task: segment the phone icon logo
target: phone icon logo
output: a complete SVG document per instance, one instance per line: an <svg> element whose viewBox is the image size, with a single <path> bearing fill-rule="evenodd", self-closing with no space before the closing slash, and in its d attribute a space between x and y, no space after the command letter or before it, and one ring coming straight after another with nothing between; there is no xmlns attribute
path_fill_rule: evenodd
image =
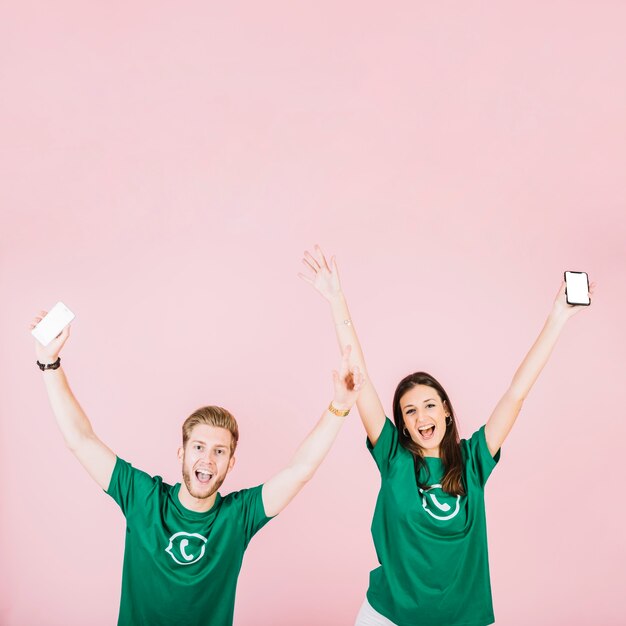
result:
<svg viewBox="0 0 626 626"><path fill-rule="evenodd" d="M197 533L189 533L180 531L174 534L169 538L169 544L165 550L178 565L189 565L198 561L204 556L207 539L203 536Z"/></svg>
<svg viewBox="0 0 626 626"><path fill-rule="evenodd" d="M444 521L452 519L459 513L460 507L460 496L456 495L454 508L447 502L442 500L455 498L444 492L441 484L436 484L427 489L419 489L422 500L423 509L431 516L436 519ZM439 497L433 492L437 490Z"/></svg>
<svg viewBox="0 0 626 626"><path fill-rule="evenodd" d="M189 545L189 541L187 539L183 539L180 543L180 550L181 554L185 560L186 562L193 560L193 555L188 555L185 550L188 545Z"/></svg>

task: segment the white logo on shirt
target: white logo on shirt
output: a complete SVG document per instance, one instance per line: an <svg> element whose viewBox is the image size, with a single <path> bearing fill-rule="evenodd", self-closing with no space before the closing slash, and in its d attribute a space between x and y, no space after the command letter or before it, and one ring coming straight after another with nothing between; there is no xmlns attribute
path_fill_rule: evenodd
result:
<svg viewBox="0 0 626 626"><path fill-rule="evenodd" d="M435 489L440 489L442 494L444 494L441 484L436 484L425 490L420 488L419 491L421 493L423 508L428 513L434 518L440 520L448 520L453 518L458 514L460 507L460 496L456 495L456 507L452 513L443 516L442 513L447 513L453 508L448 504L439 502L435 494L430 492ZM429 502L433 503L429 506ZM434 510L432 505L434 505Z"/></svg>
<svg viewBox="0 0 626 626"><path fill-rule="evenodd" d="M177 532L170 537L168 547L164 550L169 553L176 563L180 565L189 565L195 563L204 556L207 539L198 533Z"/></svg>

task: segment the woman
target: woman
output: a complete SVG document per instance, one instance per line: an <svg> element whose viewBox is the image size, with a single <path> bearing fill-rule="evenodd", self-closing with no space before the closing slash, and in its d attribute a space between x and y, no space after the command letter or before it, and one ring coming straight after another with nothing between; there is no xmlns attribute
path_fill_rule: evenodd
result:
<svg viewBox="0 0 626 626"><path fill-rule="evenodd" d="M485 626L494 622L489 574L484 499L484 486L500 455L500 448L510 431L529 392L546 363L565 324L581 308L566 304L564 283L560 288L542 331L515 374L511 383L486 423L469 440L460 440L452 404L440 383L424 371L411 374L399 383L393 398L394 424L388 419L373 385L366 384L356 402L367 434L367 445L381 473L381 486L372 523L372 533L380 566L371 572L367 597L357 617L356 626ZM306 252L303 260L309 273L298 275L314 287L330 304L340 347L351 344L354 362L369 380L362 352L341 286L334 256L329 264L317 245L313 254Z"/></svg>

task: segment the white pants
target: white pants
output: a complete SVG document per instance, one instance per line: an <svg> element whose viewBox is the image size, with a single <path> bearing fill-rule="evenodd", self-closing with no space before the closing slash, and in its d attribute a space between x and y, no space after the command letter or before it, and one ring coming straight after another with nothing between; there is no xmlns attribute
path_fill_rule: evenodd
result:
<svg viewBox="0 0 626 626"><path fill-rule="evenodd" d="M355 626L396 626L394 623L376 611L369 603L366 598L362 606L361 607L356 619Z"/></svg>

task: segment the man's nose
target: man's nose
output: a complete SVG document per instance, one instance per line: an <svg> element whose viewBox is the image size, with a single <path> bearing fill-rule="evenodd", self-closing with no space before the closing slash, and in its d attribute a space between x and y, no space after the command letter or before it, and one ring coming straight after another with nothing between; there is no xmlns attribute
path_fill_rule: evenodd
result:
<svg viewBox="0 0 626 626"><path fill-rule="evenodd" d="M212 452L209 450L203 450L200 455L200 459L205 463L209 463L212 457Z"/></svg>

